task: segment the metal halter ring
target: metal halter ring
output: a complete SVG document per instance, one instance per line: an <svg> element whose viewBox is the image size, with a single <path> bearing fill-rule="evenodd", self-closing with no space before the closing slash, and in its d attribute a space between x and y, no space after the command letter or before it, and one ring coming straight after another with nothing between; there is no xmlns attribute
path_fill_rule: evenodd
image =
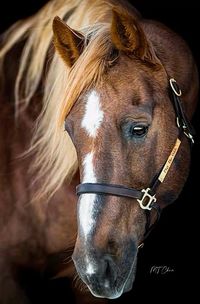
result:
<svg viewBox="0 0 200 304"><path fill-rule="evenodd" d="M182 91L181 90L178 86L176 80L174 78L170 78L169 83L170 81L170 85L173 91L177 96L181 96L182 95ZM176 87L173 85L176 84ZM178 88L179 91L177 91Z"/></svg>

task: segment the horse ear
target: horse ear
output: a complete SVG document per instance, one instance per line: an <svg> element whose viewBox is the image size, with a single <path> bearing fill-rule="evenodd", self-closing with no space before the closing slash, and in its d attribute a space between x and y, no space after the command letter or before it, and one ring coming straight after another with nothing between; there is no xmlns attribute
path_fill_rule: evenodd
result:
<svg viewBox="0 0 200 304"><path fill-rule="evenodd" d="M113 11L112 21L111 28L111 38L113 43L117 49L126 53L130 55L132 54L138 57L143 60L153 61L153 55L143 30L139 24L137 19L136 19L131 15L127 12L121 12L114 8Z"/></svg>
<svg viewBox="0 0 200 304"><path fill-rule="evenodd" d="M85 38L84 37L81 33L72 29L58 17L55 17L53 21L53 31L54 35L53 39L55 48L68 67L72 67L73 63L74 64L81 54L83 50Z"/></svg>

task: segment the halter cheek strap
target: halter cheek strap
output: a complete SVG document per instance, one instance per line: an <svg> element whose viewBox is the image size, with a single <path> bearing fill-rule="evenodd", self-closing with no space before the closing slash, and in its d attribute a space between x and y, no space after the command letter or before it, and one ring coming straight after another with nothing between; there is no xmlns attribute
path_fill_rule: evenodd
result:
<svg viewBox="0 0 200 304"><path fill-rule="evenodd" d="M122 197L126 197L136 199L141 209L145 210L146 218L146 231L144 237L145 238L148 236L152 229L160 218L161 210L160 206L157 204L156 191L159 185L163 183L176 156L180 146L182 137L184 134L191 142L191 146L194 142L194 131L191 125L184 112L182 103L180 97L182 94L176 82L173 78L170 78L169 82L171 90L172 100L174 108L176 115L176 123L179 130L179 135L169 156L159 172L154 178L153 181L148 188L146 188L139 190L133 188L129 188L122 185L111 184L95 183L82 183L76 187L76 191L77 195L80 195L88 193L95 193L101 195L112 195ZM151 223L151 213L152 209L156 211L157 216L156 220L152 226Z"/></svg>

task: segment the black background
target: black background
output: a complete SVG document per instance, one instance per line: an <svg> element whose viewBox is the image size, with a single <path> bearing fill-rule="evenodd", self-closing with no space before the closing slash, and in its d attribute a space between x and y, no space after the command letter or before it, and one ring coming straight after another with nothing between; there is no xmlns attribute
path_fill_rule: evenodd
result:
<svg viewBox="0 0 200 304"><path fill-rule="evenodd" d="M195 292L194 284L196 279L193 276L198 275L197 264L197 255L198 237L197 230L199 219L198 207L199 201L198 190L200 186L198 185L199 179L198 173L200 145L199 142L199 108L195 114L193 122L197 132L196 143L192 152L192 162L190 175L183 191L179 198L173 205L168 207L163 213L159 224L146 241L144 248L140 250L137 275L133 290L128 294L113 302L114 303L138 303L142 301L149 301L160 302L180 300L190 297L190 303L194 302L191 298ZM200 50L198 29L200 25L198 13L198 1L194 0L187 1L187 4L180 1L145 1L140 0L136 1L131 1L144 17L159 20L167 25L182 36L188 43L193 53L199 68L200 66ZM18 0L16 1L1 1L0 9L0 31L2 32L15 21L34 13L48 1L42 0ZM38 295L32 288L30 291L34 299L34 303L74 303L70 299L69 291L66 287L66 281L61 279L54 282L50 282L43 285L38 284L34 281L34 285L38 290ZM174 269L174 272L161 275L150 274L150 268L155 265L164 265Z"/></svg>

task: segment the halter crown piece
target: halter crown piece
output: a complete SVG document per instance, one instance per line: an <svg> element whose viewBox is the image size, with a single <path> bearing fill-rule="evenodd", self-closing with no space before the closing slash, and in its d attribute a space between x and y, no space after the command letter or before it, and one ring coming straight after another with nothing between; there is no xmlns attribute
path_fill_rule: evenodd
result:
<svg viewBox="0 0 200 304"><path fill-rule="evenodd" d="M147 219L146 224L146 231L144 237L145 239L160 218L161 210L160 206L157 203L156 195L156 191L159 185L164 182L166 176L176 156L178 151L181 144L181 140L184 134L190 141L192 146L194 143L194 130L192 126L186 116L183 109L183 105L180 98L182 93L177 84L176 80L170 77L169 82L171 93L171 99L173 103L176 116L176 124L179 130L179 134L177 138L173 148L169 156L164 164L161 168L158 174L156 174L151 183L149 187L139 190L133 188L129 188L122 185L111 184L95 183L85 183L79 184L76 188L76 192L78 196L88 193L92 193L106 195L112 195L122 197L126 197L136 199L141 209L145 210L146 215ZM151 222L150 213L152 209L156 210L157 216L155 223L152 225L150 225Z"/></svg>

